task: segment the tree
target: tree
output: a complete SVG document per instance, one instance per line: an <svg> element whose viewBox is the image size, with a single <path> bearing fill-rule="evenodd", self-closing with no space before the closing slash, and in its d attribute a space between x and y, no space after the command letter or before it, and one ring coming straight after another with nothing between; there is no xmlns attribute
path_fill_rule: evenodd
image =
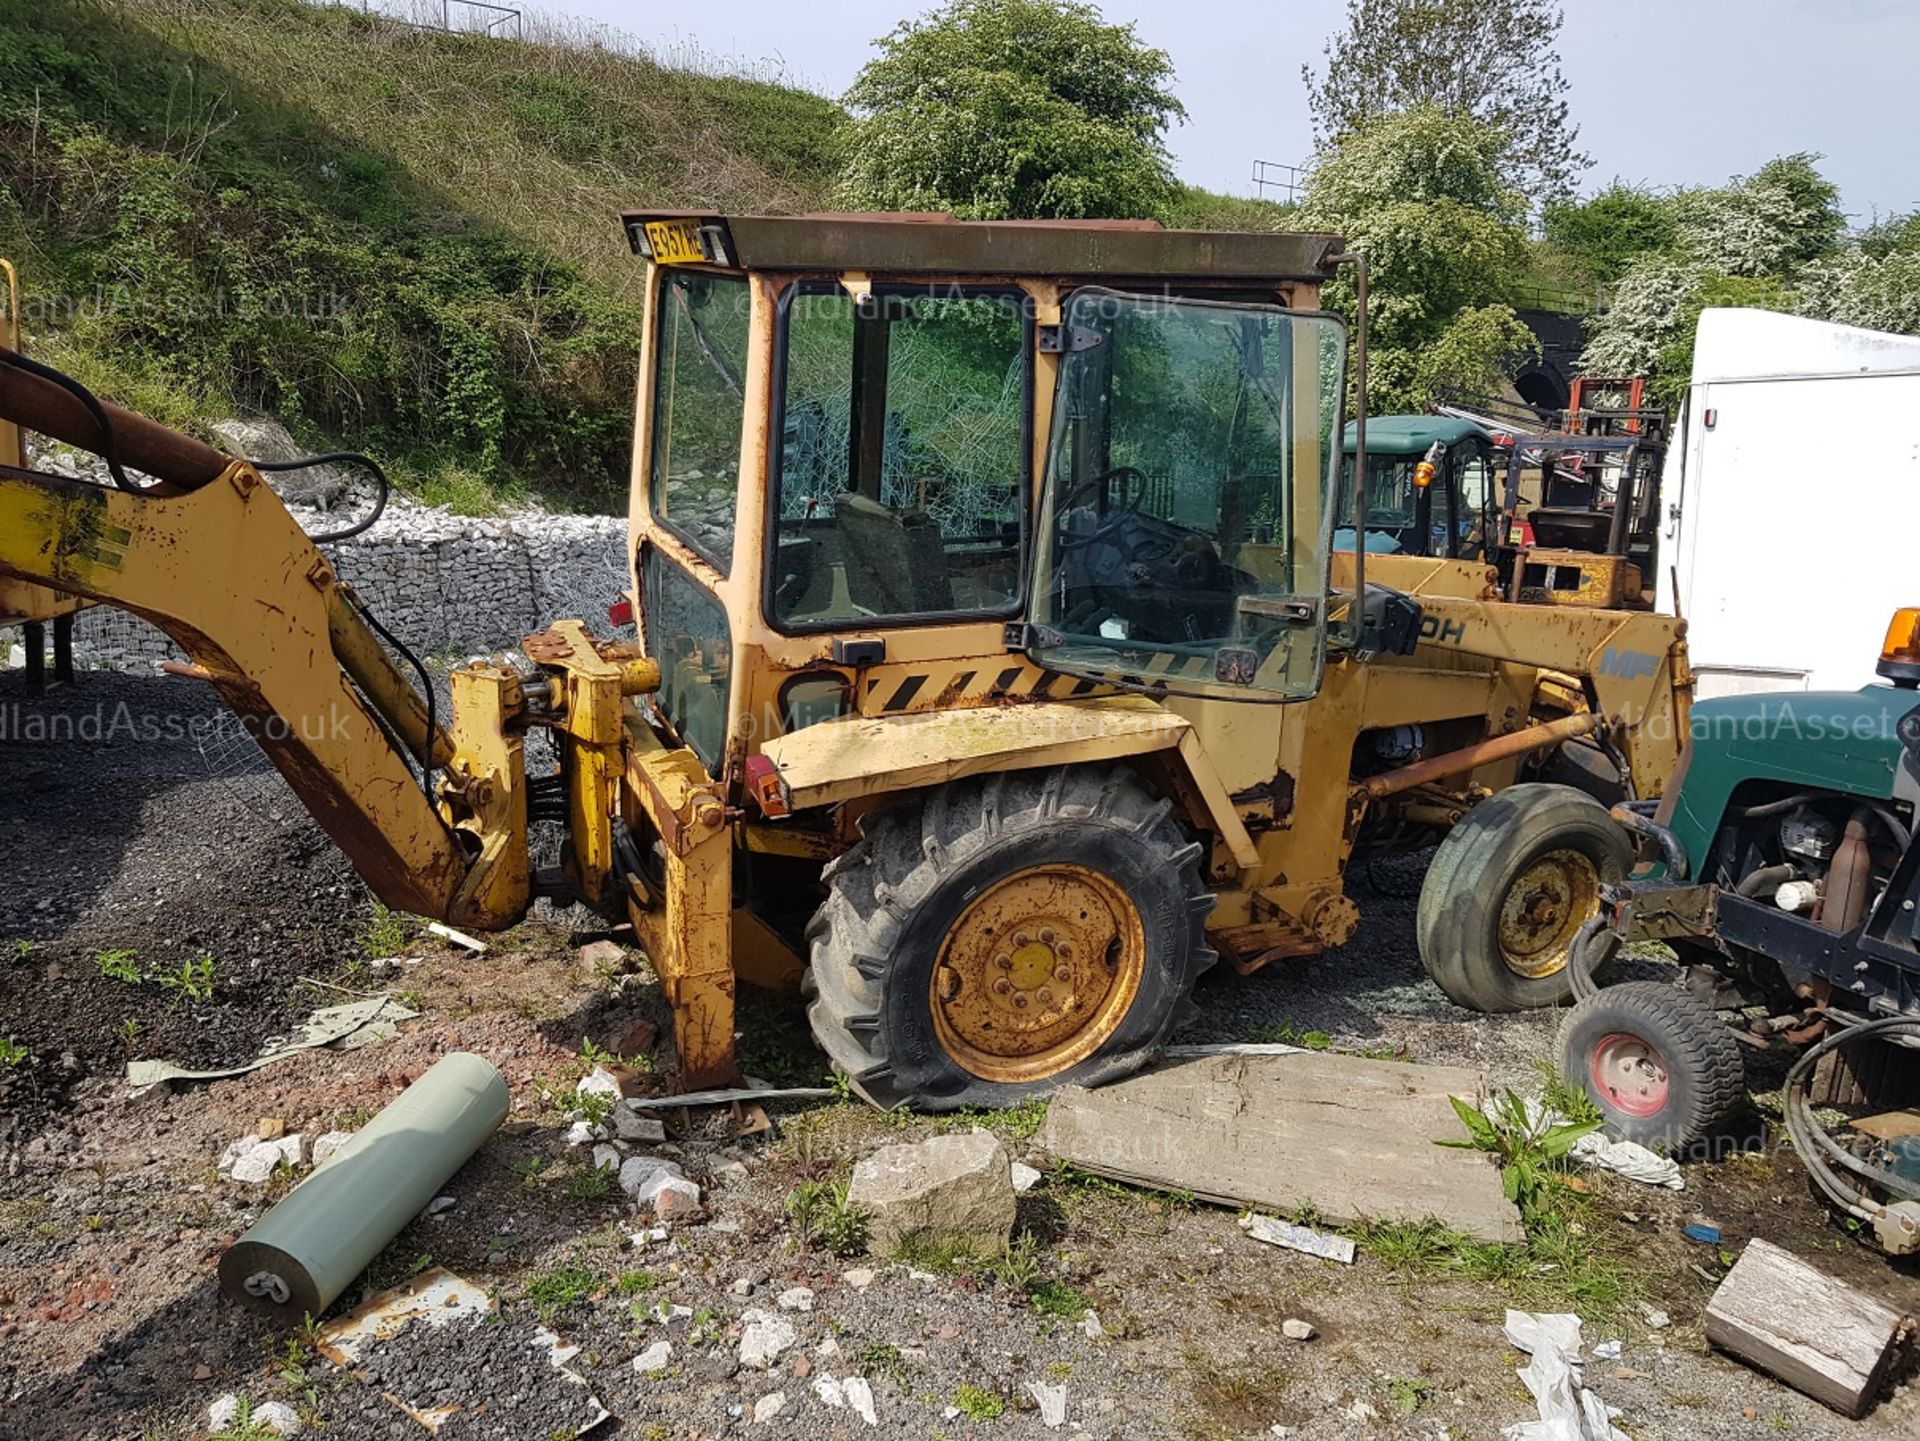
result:
<svg viewBox="0 0 1920 1441"><path fill-rule="evenodd" d="M1726 188L1683 191L1675 199L1678 246L1690 259L1730 274L1751 277L1779 275L1836 249L1846 224L1838 206L1838 189L1814 168L1820 156L1801 153L1771 160L1751 177L1735 178Z"/></svg>
<svg viewBox="0 0 1920 1441"><path fill-rule="evenodd" d="M1532 338L1505 302L1525 259L1524 199L1501 182L1504 137L1490 125L1426 104L1368 121L1316 157L1298 220L1304 227L1339 232L1349 248L1367 253L1370 272L1370 408L1380 413L1423 410L1440 384L1481 391L1496 387L1506 362L1532 347ZM1351 285L1344 278L1327 289L1328 304L1352 313Z"/></svg>
<svg viewBox="0 0 1920 1441"><path fill-rule="evenodd" d="M1581 367L1592 374L1647 374L1661 403L1674 406L1683 400L1690 380L1694 340L1700 310L1710 307L1763 308L1897 331L1920 330L1920 302L1910 298L1920 265L1897 253L1899 223L1845 248L1837 189L1817 172L1817 155L1797 154L1772 160L1749 177L1736 177L1724 187L1683 190L1668 201L1673 221L1672 238L1664 248L1643 253L1621 273L1609 306L1593 321Z"/></svg>
<svg viewBox="0 0 1920 1441"><path fill-rule="evenodd" d="M1677 232L1672 200L1626 184L1617 179L1605 189L1584 200L1563 199L1547 202L1543 212L1544 239L1552 246L1580 262L1594 285L1612 285L1639 257L1671 249Z"/></svg>
<svg viewBox="0 0 1920 1441"><path fill-rule="evenodd" d="M1325 147L1382 115L1427 104L1481 121L1506 136L1502 161L1510 186L1541 200L1571 193L1576 175L1591 162L1576 147L1578 128L1570 122L1556 45L1563 20L1558 0L1347 0L1346 25L1324 46L1325 73L1302 66L1318 145Z"/></svg>
<svg viewBox="0 0 1920 1441"><path fill-rule="evenodd" d="M881 54L865 66L844 99L858 117L849 129L839 197L850 208L948 210L965 219L1152 216L1171 203L1177 191L1163 137L1169 123L1186 115L1170 88L1173 70L1166 52L1140 43L1131 25L1107 25L1093 7L1064 0L955 0L943 9L902 25L877 42Z"/></svg>

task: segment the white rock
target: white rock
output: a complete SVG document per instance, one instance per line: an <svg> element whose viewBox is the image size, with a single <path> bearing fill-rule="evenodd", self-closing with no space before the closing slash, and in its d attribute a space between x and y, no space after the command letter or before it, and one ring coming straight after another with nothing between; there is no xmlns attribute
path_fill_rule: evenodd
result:
<svg viewBox="0 0 1920 1441"><path fill-rule="evenodd" d="M1282 1331L1284 1336L1294 1341L1306 1341L1311 1339L1317 1334L1312 1324L1304 1320L1296 1318L1288 1318L1283 1322Z"/></svg>
<svg viewBox="0 0 1920 1441"><path fill-rule="evenodd" d="M1016 1194L1023 1194L1031 1190L1042 1178L1042 1173L1037 1169L1024 1163L1016 1161L1011 1163L1010 1170L1011 1183Z"/></svg>
<svg viewBox="0 0 1920 1441"><path fill-rule="evenodd" d="M644 1375L660 1373L670 1364L672 1354L672 1346L669 1340L661 1340L654 1343L634 1357L631 1364L635 1373Z"/></svg>
<svg viewBox="0 0 1920 1441"><path fill-rule="evenodd" d="M810 1312L814 1307L815 1293L809 1288L801 1286L787 1289L778 1295L777 1304L781 1310L793 1312Z"/></svg>
<svg viewBox="0 0 1920 1441"><path fill-rule="evenodd" d="M1038 1405L1042 1425L1048 1429L1056 1429L1065 1423L1068 1390L1064 1385L1051 1385L1037 1381L1030 1381L1028 1389Z"/></svg>
<svg viewBox="0 0 1920 1441"><path fill-rule="evenodd" d="M630 1243L635 1250L646 1250L653 1244L668 1240L671 1234L668 1228L663 1226L653 1226L630 1234L629 1239Z"/></svg>
<svg viewBox="0 0 1920 1441"><path fill-rule="evenodd" d="M843 1384L832 1376L824 1373L813 1377L810 1388L817 1399L831 1409L843 1409L846 1404Z"/></svg>
<svg viewBox="0 0 1920 1441"><path fill-rule="evenodd" d="M736 1186L744 1184L750 1179L750 1172L742 1162L731 1158L714 1163L710 1168L713 1179L729 1186Z"/></svg>
<svg viewBox="0 0 1920 1441"><path fill-rule="evenodd" d="M313 1165L317 1168L325 1164L349 1142L353 1139L353 1133L346 1131L331 1131L318 1136L313 1142L311 1155Z"/></svg>
<svg viewBox="0 0 1920 1441"><path fill-rule="evenodd" d="M596 1128L588 1122L582 1120L572 1123L565 1136L565 1143L571 1148L592 1143L595 1139Z"/></svg>
<svg viewBox="0 0 1920 1441"><path fill-rule="evenodd" d="M614 1132L620 1139L635 1142L656 1143L664 1141L666 1137L664 1125L657 1117L641 1113L624 1103L613 1108L610 1119Z"/></svg>
<svg viewBox="0 0 1920 1441"><path fill-rule="evenodd" d="M1080 1329L1087 1338L1096 1340L1105 1337L1106 1333L1100 1321L1097 1311L1090 1309L1080 1323Z"/></svg>
<svg viewBox="0 0 1920 1441"><path fill-rule="evenodd" d="M296 1436L302 1430L302 1424L296 1411L284 1402L268 1401L259 1404L252 1409L252 1422L283 1438Z"/></svg>
<svg viewBox="0 0 1920 1441"><path fill-rule="evenodd" d="M298 1413L284 1403L269 1401L252 1406L250 1413L250 1422L278 1437L294 1437L303 1428ZM208 1430L216 1433L228 1430L239 1422L240 1402L236 1395L229 1393L218 1398L208 1407Z"/></svg>
<svg viewBox="0 0 1920 1441"><path fill-rule="evenodd" d="M787 1399L785 1393L776 1391L761 1397L754 1403L752 1419L755 1424L767 1422L779 1414L785 1407Z"/></svg>
<svg viewBox="0 0 1920 1441"><path fill-rule="evenodd" d="M815 1349L817 1356L823 1359L838 1358L842 1353L842 1347L835 1337L828 1336Z"/></svg>
<svg viewBox="0 0 1920 1441"><path fill-rule="evenodd" d="M251 1132L229 1143L222 1152L217 1163L217 1170L224 1175L230 1173L234 1165L242 1158L262 1143L257 1134Z"/></svg>
<svg viewBox="0 0 1920 1441"><path fill-rule="evenodd" d="M575 1087L576 1094L604 1096L617 1102L622 1096L619 1080L602 1066L596 1065Z"/></svg>
<svg viewBox="0 0 1920 1441"><path fill-rule="evenodd" d="M729 1288L730 1294L742 1297L750 1297L756 1289L755 1283L749 1278L741 1277L732 1282Z"/></svg>
<svg viewBox="0 0 1920 1441"><path fill-rule="evenodd" d="M848 1285L857 1290L864 1290L873 1283L877 1276L877 1272L869 1268L856 1268L845 1272L842 1279Z"/></svg>
<svg viewBox="0 0 1920 1441"><path fill-rule="evenodd" d="M1668 1328L1671 1324L1671 1319L1668 1313L1661 1309L1642 1302L1640 1309L1643 1319L1650 1328L1658 1330Z"/></svg>
<svg viewBox="0 0 1920 1441"><path fill-rule="evenodd" d="M659 1177L680 1177L685 1174L676 1162L656 1156L636 1155L627 1158L619 1167L619 1182L621 1189L639 1204L643 1190Z"/></svg>
<svg viewBox="0 0 1920 1441"><path fill-rule="evenodd" d="M452 1209L457 1203L457 1198L453 1196L442 1194L431 1200L422 1214L427 1217L437 1217Z"/></svg>
<svg viewBox="0 0 1920 1441"><path fill-rule="evenodd" d="M603 1142L595 1145L591 1154L591 1158L595 1169L608 1169L618 1171L624 1160L623 1153L612 1144Z"/></svg>
<svg viewBox="0 0 1920 1441"><path fill-rule="evenodd" d="M262 1184L269 1180L282 1163L295 1168L303 1163L307 1151L304 1135L294 1134L267 1141L259 1141L233 1161L230 1173L233 1181L251 1184Z"/></svg>
<svg viewBox="0 0 1920 1441"><path fill-rule="evenodd" d="M645 1184L636 1198L636 1205L651 1207L657 1219L667 1221L692 1219L700 1210L702 1193L697 1184L682 1176L663 1175L657 1175Z"/></svg>
<svg viewBox="0 0 1920 1441"><path fill-rule="evenodd" d="M1349 1419L1362 1423L1370 1423L1377 1420L1378 1414L1374 1407L1367 1401L1363 1399L1358 1399L1342 1413Z"/></svg>
<svg viewBox="0 0 1920 1441"><path fill-rule="evenodd" d="M742 1314L744 1326L738 1353L740 1364L751 1369L764 1370L798 1342L798 1335L793 1325L781 1317L755 1309L749 1309Z"/></svg>
<svg viewBox="0 0 1920 1441"><path fill-rule="evenodd" d="M878 1426L874 1400L869 1382L864 1377L850 1376L843 1381L843 1390L847 1404L869 1427Z"/></svg>

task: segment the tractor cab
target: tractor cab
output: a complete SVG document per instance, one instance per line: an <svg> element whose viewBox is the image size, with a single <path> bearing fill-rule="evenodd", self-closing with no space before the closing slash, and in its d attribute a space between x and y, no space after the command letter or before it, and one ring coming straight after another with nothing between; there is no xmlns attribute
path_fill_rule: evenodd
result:
<svg viewBox="0 0 1920 1441"><path fill-rule="evenodd" d="M635 576L646 651L666 663L658 708L717 778L768 739L834 716L925 703L972 705L1050 676L1061 692L1152 685L1209 695L1305 696L1317 687L1325 647L1334 448L1347 345L1343 323L1315 308L1336 242L1327 235L1177 233L1147 222L969 223L942 216L725 217L647 213L625 217L633 249L652 260L632 515Z"/></svg>
<svg viewBox="0 0 1920 1441"><path fill-rule="evenodd" d="M1474 560L1485 558L1496 508L1491 436L1484 428L1468 420L1440 416L1408 415L1375 417L1367 423L1367 514L1364 531L1368 552ZM1340 508L1334 542L1335 550L1350 550L1354 543L1354 463L1359 427L1349 423L1344 434Z"/></svg>

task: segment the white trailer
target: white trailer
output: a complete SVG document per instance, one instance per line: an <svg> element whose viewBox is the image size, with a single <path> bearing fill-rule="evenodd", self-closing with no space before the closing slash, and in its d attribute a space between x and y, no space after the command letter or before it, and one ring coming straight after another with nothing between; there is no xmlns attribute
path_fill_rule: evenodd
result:
<svg viewBox="0 0 1920 1441"><path fill-rule="evenodd" d="M1658 593L1660 609L1689 619L1688 645L1700 697L1772 690L1851 690L1871 682L1880 641L1893 610L1920 600L1920 339L1755 310L1707 309L1699 318L1690 392L1665 464Z"/></svg>

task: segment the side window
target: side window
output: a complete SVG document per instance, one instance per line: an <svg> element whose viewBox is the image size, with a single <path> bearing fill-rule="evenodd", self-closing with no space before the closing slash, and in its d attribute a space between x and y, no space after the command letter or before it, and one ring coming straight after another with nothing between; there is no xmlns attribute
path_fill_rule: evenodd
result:
<svg viewBox="0 0 1920 1441"><path fill-rule="evenodd" d="M839 286L807 285L789 297L783 321L784 370L768 600L773 620L795 628L920 616L1008 613L1020 597L1026 487L1027 325L1021 296L1009 293L875 293L859 305Z"/></svg>
<svg viewBox="0 0 1920 1441"><path fill-rule="evenodd" d="M674 270L663 276L657 306L656 367L649 475L649 504L653 515L724 574L730 565L734 531L750 312L749 286L743 277Z"/></svg>

